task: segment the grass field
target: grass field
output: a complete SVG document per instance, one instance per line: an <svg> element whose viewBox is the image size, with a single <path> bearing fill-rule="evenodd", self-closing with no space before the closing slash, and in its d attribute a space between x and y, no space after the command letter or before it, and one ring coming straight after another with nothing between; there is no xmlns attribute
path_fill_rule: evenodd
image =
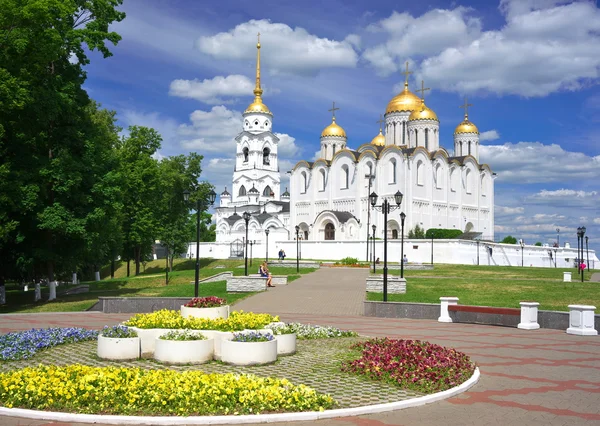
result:
<svg viewBox="0 0 600 426"><path fill-rule="evenodd" d="M563 283L563 272L569 269L518 267L476 266L466 265L435 265L435 270L406 270L404 275L407 280L407 293L402 295L398 294L388 294L388 301L407 302L438 303L441 296L459 296L459 304L519 308L519 301L535 301L540 303L540 309L549 310L567 311L570 304L600 305L600 283L589 281L590 273L585 274L583 283L579 282L576 268L572 270L573 283ZM367 300L382 300L382 293L368 293ZM400 275L400 270L388 270L391 275Z"/></svg>
<svg viewBox="0 0 600 426"><path fill-rule="evenodd" d="M34 303L34 288L30 286L29 291L25 292L21 289L7 284L6 291L7 305L0 307L0 313L59 312L65 312L84 311L92 307L98 300L98 296L113 296L136 297L146 296L163 297L194 297L195 260L183 259L177 259L174 263L173 272L169 274L169 284L166 286L165 264L164 260L148 262L139 276L126 277L126 264L119 264L115 272L115 278L83 283L89 285L89 292L75 295L60 295L71 286L59 286L57 290L57 299L52 302L43 302ZM205 278L221 272L232 271L234 275L244 275L243 263L239 260L223 260L201 259L200 272L200 278ZM226 293L226 281L199 284L199 296L215 296L225 298L231 304L254 293ZM288 275L288 282L292 282L302 274L313 272L312 268L301 268L299 275L294 268L284 268L275 266L269 269L275 275ZM256 273L260 262L258 259L253 262L253 266L249 266L249 273ZM47 287L42 287L42 300L48 300L48 291Z"/></svg>

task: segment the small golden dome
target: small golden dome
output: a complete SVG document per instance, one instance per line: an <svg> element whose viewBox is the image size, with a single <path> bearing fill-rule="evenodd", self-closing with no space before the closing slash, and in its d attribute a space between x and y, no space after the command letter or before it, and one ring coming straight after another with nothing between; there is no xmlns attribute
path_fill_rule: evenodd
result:
<svg viewBox="0 0 600 426"><path fill-rule="evenodd" d="M250 104L244 112L245 113L256 113L256 112L269 114L272 115L271 111L268 108L262 101L261 97L255 97L255 98L254 102Z"/></svg>
<svg viewBox="0 0 600 426"><path fill-rule="evenodd" d="M439 121L437 116L434 111L429 108L425 105L422 99L421 108L418 110L413 111L409 117L409 121L418 120L432 120Z"/></svg>
<svg viewBox="0 0 600 426"><path fill-rule="evenodd" d="M385 146L385 137L382 133L381 128L380 131L378 135L372 139L371 144L377 146Z"/></svg>
<svg viewBox="0 0 600 426"><path fill-rule="evenodd" d="M409 83L405 82L403 91L392 99L388 104L386 110L386 114L394 112L405 111L415 111L421 108L421 99L417 96L408 90L408 84Z"/></svg>
<svg viewBox="0 0 600 426"><path fill-rule="evenodd" d="M478 128L473 123L469 121L468 116L466 113L464 119L456 128L454 134L469 133L474 133L479 134Z"/></svg>
<svg viewBox="0 0 600 426"><path fill-rule="evenodd" d="M326 137L340 137L347 138L346 134L343 128L336 123L335 117L334 118L333 116L332 123L323 130L321 134L321 138Z"/></svg>

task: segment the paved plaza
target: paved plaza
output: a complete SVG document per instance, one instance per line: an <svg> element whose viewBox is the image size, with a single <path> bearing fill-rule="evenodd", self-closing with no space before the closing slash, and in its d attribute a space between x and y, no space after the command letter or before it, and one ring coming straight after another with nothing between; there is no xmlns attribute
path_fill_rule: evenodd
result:
<svg viewBox="0 0 600 426"><path fill-rule="evenodd" d="M347 268L324 268L301 278L286 286L280 286L242 301L235 305L236 310L267 312L280 315L282 320L333 326L354 330L365 336L386 336L394 338L420 339L455 348L468 354L480 366L481 378L478 384L459 396L420 407L373 415L306 422L294 422L289 425L303 425L314 424L326 426L444 425L583 425L600 424L600 336L586 337L567 335L564 331L544 329L528 331L511 328L463 324L447 324L429 320L391 319L361 317L366 270ZM96 328L117 323L130 317L130 314L105 314L95 313L6 314L0 316L0 332L55 326L77 326ZM2 417L0 425L12 426L21 425L77 425L73 423L61 423ZM279 426L289 423L272 423Z"/></svg>

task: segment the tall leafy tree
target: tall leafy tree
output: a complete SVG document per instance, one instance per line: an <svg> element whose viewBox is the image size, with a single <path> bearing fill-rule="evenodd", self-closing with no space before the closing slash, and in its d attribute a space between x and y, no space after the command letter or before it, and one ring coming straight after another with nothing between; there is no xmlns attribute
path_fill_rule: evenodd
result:
<svg viewBox="0 0 600 426"><path fill-rule="evenodd" d="M86 77L83 67L89 63L84 48L99 51L105 58L111 55L106 43L117 43L121 37L108 29L110 24L123 19L125 14L117 10L122 0L0 0L0 182L0 255L4 262L9 259L11 275L45 276L54 281L55 271L65 273L76 268L90 242L86 237L91 225L98 226L98 208L103 204L102 193L96 193L98 180L104 178L103 170L94 163L97 154L107 147L95 147L93 121L89 111L90 100L82 87ZM4 282L7 267L0 271L0 285Z"/></svg>
<svg viewBox="0 0 600 426"><path fill-rule="evenodd" d="M130 134L122 139L119 149L121 182L123 189L123 249L122 258L128 262L128 273L129 271L129 261L134 259L136 268L135 273L137 276L140 271L140 262L151 253L152 244L158 236L159 218L161 195L159 161L153 157L161 145L162 139L159 133L151 128L136 126L132 126L128 129Z"/></svg>

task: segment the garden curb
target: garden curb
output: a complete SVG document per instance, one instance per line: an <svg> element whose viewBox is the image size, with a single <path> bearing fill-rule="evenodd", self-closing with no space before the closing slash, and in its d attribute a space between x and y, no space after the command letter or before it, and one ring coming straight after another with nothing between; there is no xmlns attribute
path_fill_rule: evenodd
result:
<svg viewBox="0 0 600 426"><path fill-rule="evenodd" d="M39 411L35 410L0 407L0 416L9 416L34 420L45 420L61 422L99 423L115 425L165 425L169 426L182 425L273 423L274 422L309 421L314 420L381 413L420 406L453 397L468 390L478 382L480 377L480 370L476 368L472 377L460 385L442 392L397 402L388 403L342 409L328 410L321 412L309 412L229 416L193 416L189 417L171 416L127 416L80 414Z"/></svg>

